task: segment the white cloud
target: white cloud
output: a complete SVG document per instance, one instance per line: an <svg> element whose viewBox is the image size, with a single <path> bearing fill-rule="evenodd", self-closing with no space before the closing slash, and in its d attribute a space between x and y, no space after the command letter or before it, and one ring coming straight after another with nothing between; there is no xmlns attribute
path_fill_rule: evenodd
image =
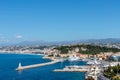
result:
<svg viewBox="0 0 120 80"><path fill-rule="evenodd" d="M20 39L24 37L20 35L16 35L15 37L16 39Z"/></svg>

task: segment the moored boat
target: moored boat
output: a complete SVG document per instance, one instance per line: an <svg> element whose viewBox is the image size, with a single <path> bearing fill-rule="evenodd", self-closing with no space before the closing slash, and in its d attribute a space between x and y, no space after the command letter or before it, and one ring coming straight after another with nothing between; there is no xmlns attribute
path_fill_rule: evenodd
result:
<svg viewBox="0 0 120 80"><path fill-rule="evenodd" d="M71 61L77 61L81 59L77 56L75 55L74 55L73 56L69 56L68 60Z"/></svg>

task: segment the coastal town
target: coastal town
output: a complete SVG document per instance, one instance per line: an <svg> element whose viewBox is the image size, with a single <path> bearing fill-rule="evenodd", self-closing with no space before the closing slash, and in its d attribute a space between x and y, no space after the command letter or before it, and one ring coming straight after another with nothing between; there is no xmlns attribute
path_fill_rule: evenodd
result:
<svg viewBox="0 0 120 80"><path fill-rule="evenodd" d="M0 0L0 80L120 80L120 0Z"/></svg>
<svg viewBox="0 0 120 80"><path fill-rule="evenodd" d="M37 64L22 66L21 64L23 63L19 63L19 65L17 69L15 70L22 70L32 68L39 67L43 66L50 65L57 63L62 62L66 60L71 61L69 62L78 61L82 61L86 62L86 65L84 66L72 65L74 66L67 66L63 69L56 69L52 71L57 72L86 72L85 78L87 79L85 80L109 80L111 78L119 78L119 76L114 75L116 76L111 77L108 75L104 73L109 67L113 67L119 65L120 63L118 58L120 54L120 49L118 48L113 47L109 46L110 47L102 46L103 47L96 45L87 45L84 44L80 45L74 45L56 46L38 46L30 47L32 46L16 47L15 46L9 47L1 47L0 50L1 53L9 53L30 54L42 54L44 55L43 59L48 59L53 60L50 62L41 64ZM90 52L87 52L88 51Z"/></svg>

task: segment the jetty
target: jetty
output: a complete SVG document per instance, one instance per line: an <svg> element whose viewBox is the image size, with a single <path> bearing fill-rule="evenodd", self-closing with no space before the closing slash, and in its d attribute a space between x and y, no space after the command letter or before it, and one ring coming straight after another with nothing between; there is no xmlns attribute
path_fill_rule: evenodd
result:
<svg viewBox="0 0 120 80"><path fill-rule="evenodd" d="M88 72L90 67L91 66L66 66L65 68L61 69L56 69L52 71L56 72Z"/></svg>
<svg viewBox="0 0 120 80"><path fill-rule="evenodd" d="M54 72L88 72L88 70L86 69L55 69Z"/></svg>
<svg viewBox="0 0 120 80"><path fill-rule="evenodd" d="M45 63L37 64L36 64L24 66L20 65L22 64L20 62L18 68L15 69L19 71L20 70L22 70L32 68L45 66L53 64L60 62L60 60L55 60L53 61Z"/></svg>

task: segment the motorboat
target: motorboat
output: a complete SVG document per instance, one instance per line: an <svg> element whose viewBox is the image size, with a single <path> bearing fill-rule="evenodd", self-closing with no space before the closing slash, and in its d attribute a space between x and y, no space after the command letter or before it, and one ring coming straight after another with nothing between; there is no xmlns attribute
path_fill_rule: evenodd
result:
<svg viewBox="0 0 120 80"><path fill-rule="evenodd" d="M99 62L95 59L96 60L91 60L86 63L89 65L98 64L102 64Z"/></svg>
<svg viewBox="0 0 120 80"><path fill-rule="evenodd" d="M74 55L73 56L69 56L68 60L71 61L77 61L81 59L77 56L75 55Z"/></svg>

